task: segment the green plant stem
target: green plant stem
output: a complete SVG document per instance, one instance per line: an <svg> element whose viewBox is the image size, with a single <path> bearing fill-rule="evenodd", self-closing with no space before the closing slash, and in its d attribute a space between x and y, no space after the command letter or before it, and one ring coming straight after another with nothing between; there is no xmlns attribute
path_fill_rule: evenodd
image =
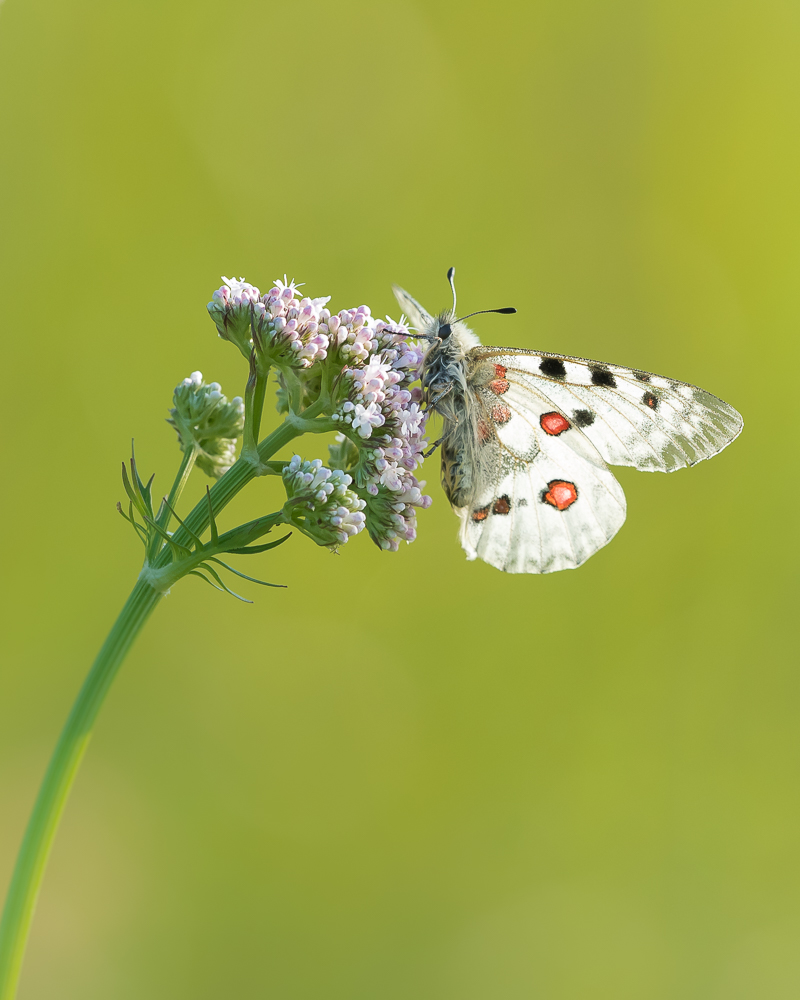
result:
<svg viewBox="0 0 800 1000"><path fill-rule="evenodd" d="M134 588L96 659L77 698L57 745L44 779L28 825L12 879L0 928L0 1000L14 1000L27 939L43 874L64 806L91 735L95 719L111 684L131 645L162 596L148 584L140 580Z"/></svg>
<svg viewBox="0 0 800 1000"><path fill-rule="evenodd" d="M198 452L197 447L193 447L184 451L182 457L181 464L179 468L167 499L168 505L174 509L178 502L195 464Z"/></svg>
<svg viewBox="0 0 800 1000"><path fill-rule="evenodd" d="M242 454L251 462L255 459L264 399L268 377L268 373L259 373L256 360L255 351L250 355L250 373L244 394L245 410L245 417L242 441Z"/></svg>
<svg viewBox="0 0 800 1000"><path fill-rule="evenodd" d="M163 507L157 520L161 528L167 529L171 516L171 512L176 506L197 460L197 447L187 449L183 452L181 462L166 503ZM156 532L147 553L148 559L152 559L161 540Z"/></svg>
<svg viewBox="0 0 800 1000"><path fill-rule="evenodd" d="M43 875L62 812L89 740L96 717L113 680L129 649L162 596L145 579L139 579L98 655L79 693L52 757L26 830L10 886L0 927L0 1000L14 1000L26 944ZM315 428L314 421L323 410L325 403L319 402L309 407L300 418L290 417L258 445L258 457L265 462L295 437ZM215 516L257 473L252 463L240 458L212 488L210 494ZM199 536L209 524L209 504L205 496L194 508L173 536L177 543L188 547L190 531ZM193 457L185 453L170 495L177 500L193 465ZM166 544L154 561L157 566L166 566L172 555ZM328 430L329 421L319 421L319 431Z"/></svg>
<svg viewBox="0 0 800 1000"><path fill-rule="evenodd" d="M255 432L255 439L257 442L260 429L266 391L268 383L269 372L258 374L253 403L253 416Z"/></svg>

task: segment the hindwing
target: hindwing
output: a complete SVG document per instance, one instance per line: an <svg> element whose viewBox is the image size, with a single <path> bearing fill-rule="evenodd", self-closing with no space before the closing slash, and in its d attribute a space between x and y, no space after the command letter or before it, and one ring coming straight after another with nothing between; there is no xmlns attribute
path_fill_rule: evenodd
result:
<svg viewBox="0 0 800 1000"><path fill-rule="evenodd" d="M593 444L541 395L516 382L502 379L506 384L491 384L474 388L477 475L469 505L456 510L461 520L460 539L469 559L479 557L497 568L514 573L544 573L577 567L611 539L625 521L625 494Z"/></svg>

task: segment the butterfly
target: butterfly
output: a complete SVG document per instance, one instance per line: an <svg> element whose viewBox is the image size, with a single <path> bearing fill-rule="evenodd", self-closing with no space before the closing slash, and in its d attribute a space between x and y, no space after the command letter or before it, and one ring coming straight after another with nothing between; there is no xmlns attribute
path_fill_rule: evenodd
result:
<svg viewBox="0 0 800 1000"><path fill-rule="evenodd" d="M714 456L737 437L743 426L742 417L731 405L696 386L632 368L570 356L521 349L484 346L462 320L456 318L455 269L448 270L454 306L434 318L405 290L394 285L395 297L420 338L429 340L421 377L428 408L442 416L441 463L443 488L460 520L460 540L469 560L480 559L509 573L546 573L576 568L612 539L626 518L626 499L608 465L630 466L645 471L671 472ZM481 312L514 313L512 308Z"/></svg>

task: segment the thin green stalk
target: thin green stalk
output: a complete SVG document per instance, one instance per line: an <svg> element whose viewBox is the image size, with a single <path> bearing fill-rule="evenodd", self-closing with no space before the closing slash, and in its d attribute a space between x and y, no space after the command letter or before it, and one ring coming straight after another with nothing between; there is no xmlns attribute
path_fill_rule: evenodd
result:
<svg viewBox="0 0 800 1000"><path fill-rule="evenodd" d="M183 453L182 461L177 473L168 497L168 506L174 508L177 504L196 462L198 451L197 447L186 449Z"/></svg>
<svg viewBox="0 0 800 1000"><path fill-rule="evenodd" d="M255 350L250 354L250 371L244 394L245 416L242 440L242 456L251 462L257 461L256 455L262 408L267 376L260 376L257 365ZM261 399L261 406L258 405L259 395Z"/></svg>
<svg viewBox="0 0 800 1000"><path fill-rule="evenodd" d="M159 526L165 529L169 526L172 511L176 506L197 460L197 447L185 449L182 455L182 460L165 505L163 505L158 520ZM162 543L161 537L154 532L146 558L151 559Z"/></svg>
<svg viewBox="0 0 800 1000"><path fill-rule="evenodd" d="M140 581L135 586L95 661L72 709L48 768L28 825L12 879L0 928L0 1000L14 1000L28 935L43 874L64 806L92 732L94 722L108 690L129 648L161 597L149 584Z"/></svg>
<svg viewBox="0 0 800 1000"><path fill-rule="evenodd" d="M255 390L253 404L253 417L255 433L255 440L258 441L265 398L269 377L269 372L258 375Z"/></svg>

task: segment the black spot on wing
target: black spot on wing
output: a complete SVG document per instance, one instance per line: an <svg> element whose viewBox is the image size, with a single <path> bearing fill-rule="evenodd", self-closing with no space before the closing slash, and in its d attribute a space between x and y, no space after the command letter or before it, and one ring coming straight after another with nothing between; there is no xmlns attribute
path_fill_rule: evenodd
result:
<svg viewBox="0 0 800 1000"><path fill-rule="evenodd" d="M566 370L565 366L561 360L557 358L543 358L539 366L541 373L551 378L560 379L566 378Z"/></svg>
<svg viewBox="0 0 800 1000"><path fill-rule="evenodd" d="M576 409L573 414L573 421L576 426L581 427L587 427L593 425L595 418L595 414L588 410L584 409Z"/></svg>
<svg viewBox="0 0 800 1000"><path fill-rule="evenodd" d="M659 400L657 396L648 391L643 394L641 402L653 410L656 410L659 404Z"/></svg>
<svg viewBox="0 0 800 1000"><path fill-rule="evenodd" d="M649 383L651 380L651 375L647 373L643 372L633 372L635 379L641 382L645 383Z"/></svg>
<svg viewBox="0 0 800 1000"><path fill-rule="evenodd" d="M605 368L597 367L590 367L592 385L616 388L617 383L613 374Z"/></svg>

